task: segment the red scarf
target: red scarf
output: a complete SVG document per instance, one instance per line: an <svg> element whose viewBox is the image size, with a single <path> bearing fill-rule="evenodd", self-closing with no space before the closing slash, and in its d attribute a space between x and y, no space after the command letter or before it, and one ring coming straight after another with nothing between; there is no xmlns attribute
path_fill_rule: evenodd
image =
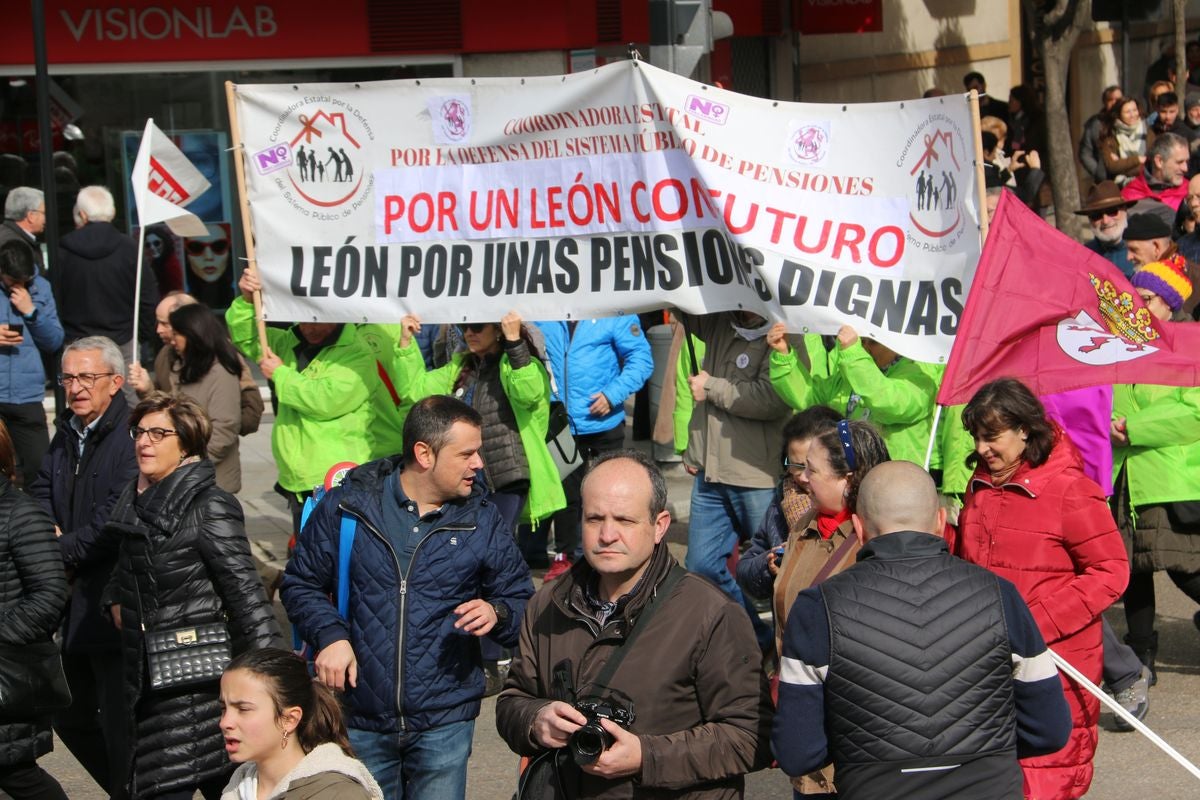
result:
<svg viewBox="0 0 1200 800"><path fill-rule="evenodd" d="M816 519L818 531L822 538L826 540L830 539L835 531L840 527L840 525L850 519L851 513L848 508L844 508L836 514L828 514L823 511L819 511Z"/></svg>

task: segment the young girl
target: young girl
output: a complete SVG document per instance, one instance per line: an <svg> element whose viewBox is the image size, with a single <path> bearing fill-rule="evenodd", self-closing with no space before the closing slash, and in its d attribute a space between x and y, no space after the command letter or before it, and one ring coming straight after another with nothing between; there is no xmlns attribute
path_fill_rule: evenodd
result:
<svg viewBox="0 0 1200 800"><path fill-rule="evenodd" d="M352 756L340 705L330 690L310 677L304 661L288 651L266 648L247 652L231 661L221 680L221 702L224 709L220 724L230 760L242 764L234 773L221 796L222 800L261 800L289 798L295 800L382 800L383 793L364 765Z"/></svg>

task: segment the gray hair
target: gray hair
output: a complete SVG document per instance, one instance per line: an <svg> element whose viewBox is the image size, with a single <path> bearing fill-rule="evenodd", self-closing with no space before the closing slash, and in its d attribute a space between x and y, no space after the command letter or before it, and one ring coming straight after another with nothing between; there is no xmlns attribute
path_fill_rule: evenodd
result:
<svg viewBox="0 0 1200 800"><path fill-rule="evenodd" d="M30 213L39 209L44 203L44 194L42 190L24 186L12 188L6 199L4 209L4 215L7 220L19 221L24 220Z"/></svg>
<svg viewBox="0 0 1200 800"><path fill-rule="evenodd" d="M1183 148L1186 152L1188 148L1188 143L1186 139L1178 134L1167 132L1157 136L1147 152L1147 159L1152 165L1156 157L1161 158L1164 162L1169 159L1172 152L1177 148Z"/></svg>
<svg viewBox="0 0 1200 800"><path fill-rule="evenodd" d="M84 351L100 351L103 362L109 370L123 378L127 378L127 372L124 357L115 342L107 337L101 336L90 336L73 341L64 348L63 355L64 362L68 353Z"/></svg>
<svg viewBox="0 0 1200 800"><path fill-rule="evenodd" d="M106 222L111 222L116 216L115 202L110 191L104 186L93 185L79 189L74 208L74 217L77 225L82 222L82 214L86 214L89 221Z"/></svg>
<svg viewBox="0 0 1200 800"><path fill-rule="evenodd" d="M599 465L615 460L622 459L633 461L642 467L647 473L651 486L651 495L649 508L651 521L655 520L667 508L667 496L668 492L665 479L656 462L643 452L632 449L623 449L614 451L608 451L600 454L588 464L583 480L586 481Z"/></svg>

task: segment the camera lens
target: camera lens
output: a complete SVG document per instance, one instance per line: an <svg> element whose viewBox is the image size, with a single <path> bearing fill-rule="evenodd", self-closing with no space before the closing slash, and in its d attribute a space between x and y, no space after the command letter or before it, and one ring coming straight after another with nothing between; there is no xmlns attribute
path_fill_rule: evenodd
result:
<svg viewBox="0 0 1200 800"><path fill-rule="evenodd" d="M610 735L596 722L590 722L574 732L569 741L569 745L576 764L583 766L595 762L612 741Z"/></svg>

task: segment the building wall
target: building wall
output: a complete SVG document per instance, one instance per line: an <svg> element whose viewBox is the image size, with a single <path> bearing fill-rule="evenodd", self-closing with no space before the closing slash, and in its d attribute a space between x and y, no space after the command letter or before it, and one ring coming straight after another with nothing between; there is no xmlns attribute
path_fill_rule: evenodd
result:
<svg viewBox="0 0 1200 800"><path fill-rule="evenodd" d="M975 69L984 75L991 95L1005 99L1009 88L1021 79L1020 0L987 3L974 0L883 0L882 32L797 36L799 63L796 99L814 102L868 102L918 97L934 86L951 93L962 89L962 75Z"/></svg>

